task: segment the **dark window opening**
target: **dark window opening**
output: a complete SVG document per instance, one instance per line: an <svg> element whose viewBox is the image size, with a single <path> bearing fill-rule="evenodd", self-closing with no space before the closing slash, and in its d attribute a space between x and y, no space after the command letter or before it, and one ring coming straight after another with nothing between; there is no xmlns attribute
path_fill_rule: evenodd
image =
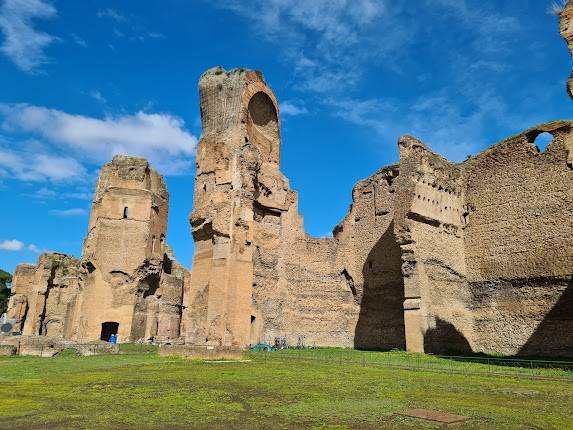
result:
<svg viewBox="0 0 573 430"><path fill-rule="evenodd" d="M128 207L124 207L123 214L123 219L127 219L128 217L128 211L129 211Z"/></svg>
<svg viewBox="0 0 573 430"><path fill-rule="evenodd" d="M103 324L102 322L102 327L100 339L103 341L109 341L110 337L113 335L117 335L118 333L119 323L115 322L104 322Z"/></svg>
<svg viewBox="0 0 573 430"><path fill-rule="evenodd" d="M252 324L256 321L256 317L252 315L251 316L251 324Z"/></svg>
<svg viewBox="0 0 573 430"><path fill-rule="evenodd" d="M94 272L96 268L95 267L93 263L88 261L85 265L86 268L90 274Z"/></svg>

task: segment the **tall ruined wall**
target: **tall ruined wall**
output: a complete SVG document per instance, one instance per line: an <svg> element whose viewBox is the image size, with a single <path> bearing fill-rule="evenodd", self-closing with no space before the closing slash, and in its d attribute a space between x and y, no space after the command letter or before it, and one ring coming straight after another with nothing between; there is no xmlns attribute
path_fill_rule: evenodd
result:
<svg viewBox="0 0 573 430"><path fill-rule="evenodd" d="M90 218L89 231L85 241L82 260L87 272L81 307L80 329L78 335L81 340L99 338L103 323L111 322L119 324L119 338L134 341L164 336L172 339L180 336L174 322L180 319L182 301L183 273L171 274L172 260L166 253L166 236L169 196L162 177L150 167L145 159L135 157L115 156L113 161L102 168L96 189Z"/></svg>
<svg viewBox="0 0 573 430"><path fill-rule="evenodd" d="M82 260L59 254L45 254L40 257L38 265L24 265L17 267L8 314L18 321L23 335L58 337L85 343L108 338L111 333L119 334L120 341L136 341L154 338L160 340L178 339L180 335L184 283L189 273L176 262L165 242L169 196L161 176L150 168L147 161L138 157L117 156L102 168L94 197L87 236L84 243Z"/></svg>
<svg viewBox="0 0 573 430"><path fill-rule="evenodd" d="M395 232L401 251L405 293L404 310L404 319L407 348L411 351L442 353L455 350L466 352L469 348L465 339L472 327L467 305L466 264L464 250L464 228L465 194L462 170L456 165L433 153L423 143L407 135L399 140L400 158L400 174L396 182L397 189L395 219Z"/></svg>
<svg viewBox="0 0 573 430"><path fill-rule="evenodd" d="M468 218L466 233L465 249L472 300L472 312L476 336L476 350L488 352L565 355L573 352L573 169L567 165L568 152L564 142L571 137L571 122L557 122L534 128L500 143L466 162ZM543 153L533 143L541 132L550 132L555 137Z"/></svg>

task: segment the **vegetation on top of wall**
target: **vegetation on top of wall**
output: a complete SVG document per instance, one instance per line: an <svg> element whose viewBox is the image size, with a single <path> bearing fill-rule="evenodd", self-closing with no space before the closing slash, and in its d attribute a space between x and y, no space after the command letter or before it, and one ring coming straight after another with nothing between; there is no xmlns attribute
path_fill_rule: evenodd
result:
<svg viewBox="0 0 573 430"><path fill-rule="evenodd" d="M549 13L557 16L561 14L567 3L567 0L555 0L557 1L553 1L549 8Z"/></svg>
<svg viewBox="0 0 573 430"><path fill-rule="evenodd" d="M8 300L10 296L10 286L12 279L11 274L1 269L0 270L0 315L7 311L8 304Z"/></svg>

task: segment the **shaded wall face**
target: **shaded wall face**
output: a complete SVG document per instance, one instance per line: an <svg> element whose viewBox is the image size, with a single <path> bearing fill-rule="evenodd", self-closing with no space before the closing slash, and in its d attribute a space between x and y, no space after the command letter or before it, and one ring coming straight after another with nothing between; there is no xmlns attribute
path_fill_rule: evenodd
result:
<svg viewBox="0 0 573 430"><path fill-rule="evenodd" d="M339 248L345 253L343 261L348 284L356 290L355 300L359 308L359 313L354 332L354 346L358 348L371 349L405 349L405 338L403 313L404 287L401 271L401 253L394 234L394 208L398 170L395 166L383 170L361 182L354 188L352 209L337 235L340 240Z"/></svg>
<svg viewBox="0 0 573 430"><path fill-rule="evenodd" d="M571 279L573 275L573 171L567 164L567 151L563 142L570 136L569 127L554 129L555 139L541 154L532 143L537 131L504 142L480 155L468 163L468 203L470 210L466 232L466 251L474 317L479 350L486 352L502 352L508 354L573 355L573 345L570 334L573 330L570 305Z"/></svg>

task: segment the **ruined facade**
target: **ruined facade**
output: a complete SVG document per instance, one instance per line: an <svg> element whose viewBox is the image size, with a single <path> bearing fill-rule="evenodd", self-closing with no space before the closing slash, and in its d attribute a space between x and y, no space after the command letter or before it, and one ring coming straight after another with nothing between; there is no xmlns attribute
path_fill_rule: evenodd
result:
<svg viewBox="0 0 573 430"><path fill-rule="evenodd" d="M307 345L406 350L431 353L470 352L558 356L573 356L573 122L558 121L534 127L499 143L462 163L453 163L436 154L415 137L405 136L398 140L400 163L383 168L354 187L349 213L334 230L332 238L313 238L305 233L297 196L280 170L281 131L278 101L259 71L211 69L203 75L199 84L203 135L198 147L193 211L190 219L195 248L191 275L166 250L165 237L169 196L161 177L142 158L118 157L103 168L94 199L88 234L80 261L57 253L42 256L38 265L17 267L8 317L15 319L24 335L44 335L84 341L103 339L112 331L118 331L121 341L158 340L201 346L245 347L285 336L291 345L303 339ZM573 48L573 1L561 13L561 31L569 47ZM550 133L554 139L542 153L534 143L541 133Z"/></svg>
<svg viewBox="0 0 573 430"><path fill-rule="evenodd" d="M181 321L183 288L187 272L170 254L165 242L169 197L162 177L150 168L146 160L134 157L116 156L112 162L103 167L97 184L81 260L61 254L45 254L40 257L38 265L21 265L17 269L14 277L8 317L17 321L15 330L26 336L44 336L75 340L81 343L109 339L111 334L117 334L122 341L137 341L151 339L166 340L178 338Z"/></svg>
<svg viewBox="0 0 573 430"><path fill-rule="evenodd" d="M412 136L399 139L400 164L384 168L355 187L351 209L330 240L313 238L304 233L303 220L297 209L297 196L280 171L280 127L277 100L259 72L215 69L208 71L199 82L204 134L198 149L194 208L191 218L196 248L186 310L185 341L194 344L243 346L285 335L291 344L304 336L307 344L430 352L488 352L565 355L573 353L573 304L571 295L573 266L573 175L566 142L573 137L570 121L542 125L502 142L459 165L442 158ZM542 154L533 142L542 131L553 134L554 140Z"/></svg>

